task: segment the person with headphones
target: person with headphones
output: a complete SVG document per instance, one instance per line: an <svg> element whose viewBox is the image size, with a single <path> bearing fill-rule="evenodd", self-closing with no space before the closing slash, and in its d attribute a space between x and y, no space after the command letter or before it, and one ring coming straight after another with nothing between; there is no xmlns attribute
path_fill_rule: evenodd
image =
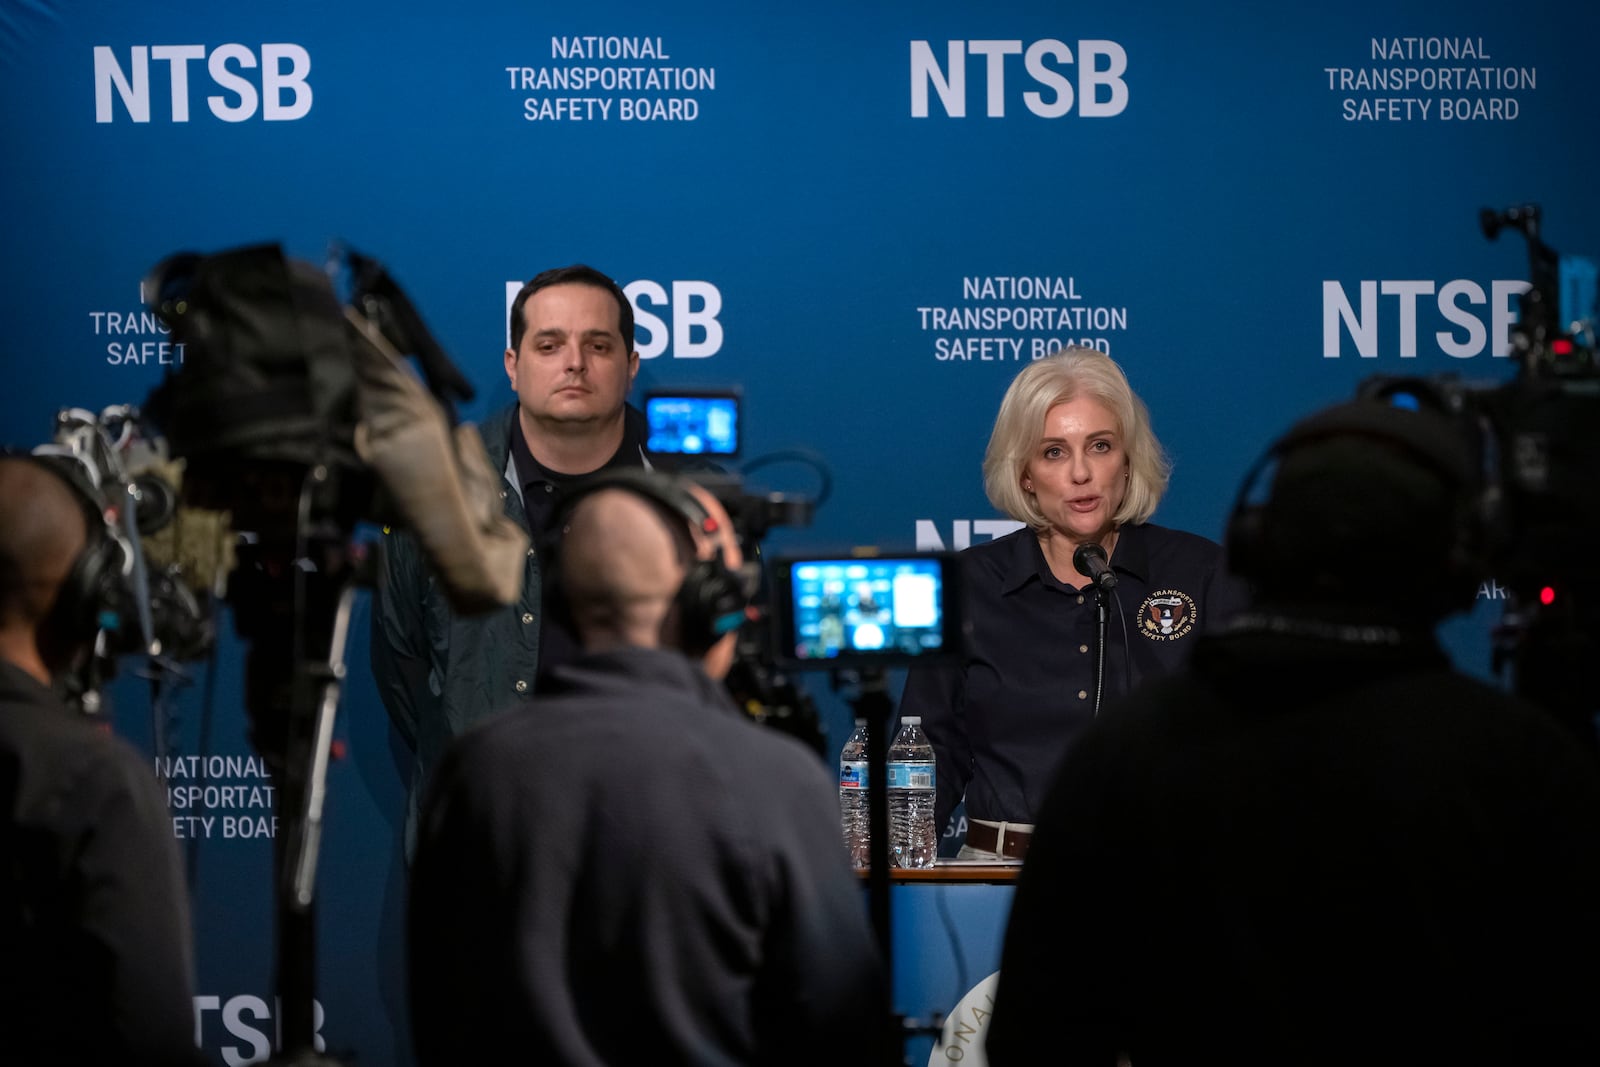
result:
<svg viewBox="0 0 1600 1067"><path fill-rule="evenodd" d="M54 688L89 653L105 610L116 603L123 557L90 493L76 485L64 462L20 454L0 455L0 806L0 853L5 867L0 886L0 1032L5 1062L24 1064L116 1063L165 1067L205 1062L195 1045L193 954L188 899L167 807L148 765L132 747L67 707Z"/></svg>
<svg viewBox="0 0 1600 1067"><path fill-rule="evenodd" d="M883 1034L888 1008L885 982L860 889L842 850L831 778L816 756L795 739L755 724L733 706L723 685L751 591L728 515L705 489L658 473L620 468L590 478L557 499L541 553L553 578L552 607L569 619L583 652L543 677L538 707L499 717L461 736L447 752L424 808L409 907L411 1013L417 1058L424 1065L499 1061L507 1048L559 1064L811 1062L817 1048L852 1049Z"/></svg>
<svg viewBox="0 0 1600 1067"><path fill-rule="evenodd" d="M1496 495L1460 424L1432 410L1406 410L1367 398L1306 417L1270 448L1243 483L1226 536L1229 565L1252 585L1255 601L1223 632L1202 637L1186 670L1150 685L1098 721L1066 758L1046 800L1009 920L986 1054L995 1067L1040 1061L1082 1064L1426 1064L1597 1063L1600 1054L1592 1017L1600 980L1600 767L1549 713L1453 670L1433 634L1440 619L1470 607L1487 572Z"/></svg>

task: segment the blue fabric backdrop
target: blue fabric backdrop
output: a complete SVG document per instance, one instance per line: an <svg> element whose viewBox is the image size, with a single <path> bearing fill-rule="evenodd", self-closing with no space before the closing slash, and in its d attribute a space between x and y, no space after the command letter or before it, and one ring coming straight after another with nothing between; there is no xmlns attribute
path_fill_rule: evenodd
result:
<svg viewBox="0 0 1600 1067"><path fill-rule="evenodd" d="M1241 473L1278 430L1377 372L1504 378L1512 296L1528 278L1520 240L1485 241L1475 222L1480 207L1540 202L1550 243L1570 252L1600 251L1593 66L1600 7L1577 0L1510 7L1485 0L1092 4L931 0L754 7L737 3L345 2L103 4L32 0L0 5L1 309L9 383L0 398L4 443L27 446L48 438L56 409L141 401L178 354L142 308L139 278L165 254L273 240L311 260L338 238L384 261L479 390L471 419L510 401L501 366L508 287L549 266L585 260L625 282L641 314L642 389L737 383L745 391L748 457L803 447L827 458L834 490L809 529L777 531L768 548L959 546L1001 530L982 492L979 461L1002 390L1026 361L1069 339L1105 348L1126 367L1177 467L1156 521L1219 538ZM405 764L366 674L366 599L359 602L338 733L349 755L333 768L322 885L320 999L327 1047L365 1063L406 1063L398 854ZM276 1024L271 963L270 814L244 793L173 817L191 852L200 967L199 1036L220 1063L264 1056ZM158 767L169 786L261 785L242 723L239 646L230 638L177 705L174 753L223 759ZM1446 633L1462 665L1485 674L1498 590ZM923 965L901 978L903 1008L948 1010L962 991ZM116 688L116 728L149 747L149 702L137 678ZM769 489L815 493L815 473L794 463L766 466L751 482ZM818 682L812 687L838 747L849 711ZM973 982L992 966L997 942L987 937L968 967Z"/></svg>

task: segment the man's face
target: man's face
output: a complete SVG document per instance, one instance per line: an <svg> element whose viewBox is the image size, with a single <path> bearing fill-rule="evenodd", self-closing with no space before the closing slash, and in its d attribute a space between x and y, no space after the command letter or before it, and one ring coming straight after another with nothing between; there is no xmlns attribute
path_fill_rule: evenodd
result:
<svg viewBox="0 0 1600 1067"><path fill-rule="evenodd" d="M527 418L555 429L569 429L588 423L607 423L619 417L638 367L638 353L625 351L620 331L620 311L610 291L585 284L569 283L547 287L532 294L523 306L524 334L518 349L505 351L505 370Z"/></svg>

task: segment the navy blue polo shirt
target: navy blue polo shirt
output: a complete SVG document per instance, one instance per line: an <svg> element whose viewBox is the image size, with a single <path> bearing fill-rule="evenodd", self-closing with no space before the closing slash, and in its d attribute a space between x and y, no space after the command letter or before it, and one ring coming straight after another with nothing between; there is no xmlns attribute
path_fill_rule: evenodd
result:
<svg viewBox="0 0 1600 1067"><path fill-rule="evenodd" d="M916 667L909 674L900 706L901 715L920 715L937 757L937 819L941 832L964 795L969 819L1032 823L1066 749L1094 718L1097 647L1097 603L1093 589L1076 590L1053 577L1034 531L1025 528L962 552L964 608L972 628L964 662L942 667ZM1115 700L1143 681L1171 672L1184 663L1200 632L1216 627L1244 605L1244 588L1227 573L1221 546L1196 534L1145 524L1120 528L1110 563L1119 580L1108 604L1102 712L1113 712Z"/></svg>
<svg viewBox="0 0 1600 1067"><path fill-rule="evenodd" d="M529 531L537 540L552 513L555 500L560 491L598 471L621 467L649 467L646 450L647 428L643 415L630 405L625 410L623 438L616 452L596 471L583 474L563 474L546 469L531 453L518 416L511 420L510 451L522 491L523 505ZM539 659L539 672L573 660L580 651L576 636L548 610L548 598L551 582L542 583Z"/></svg>

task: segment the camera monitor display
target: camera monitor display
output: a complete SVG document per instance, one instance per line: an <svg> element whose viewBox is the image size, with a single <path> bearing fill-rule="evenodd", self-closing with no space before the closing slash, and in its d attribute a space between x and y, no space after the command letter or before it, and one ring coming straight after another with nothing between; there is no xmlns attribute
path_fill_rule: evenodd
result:
<svg viewBox="0 0 1600 1067"><path fill-rule="evenodd" d="M649 393L645 399L645 412L648 424L648 447L651 452L671 455L736 456L740 446L740 396L734 390L696 390L688 391Z"/></svg>
<svg viewBox="0 0 1600 1067"><path fill-rule="evenodd" d="M928 553L893 557L785 558L774 562L774 609L779 655L792 665L817 667L906 664L956 656L961 648L960 614L957 606L956 555L949 553Z"/></svg>

